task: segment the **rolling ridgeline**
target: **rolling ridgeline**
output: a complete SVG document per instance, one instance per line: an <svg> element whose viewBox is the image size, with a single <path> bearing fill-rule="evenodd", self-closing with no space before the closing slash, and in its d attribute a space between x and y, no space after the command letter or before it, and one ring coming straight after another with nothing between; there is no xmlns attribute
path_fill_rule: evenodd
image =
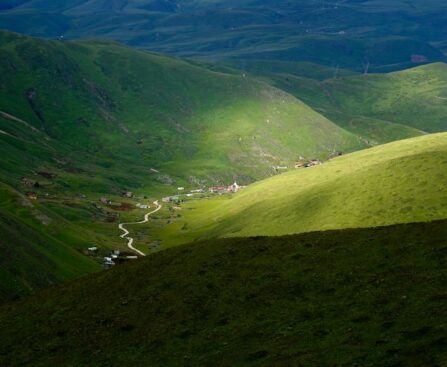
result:
<svg viewBox="0 0 447 367"><path fill-rule="evenodd" d="M93 37L112 39L137 47L179 56L213 61L218 60L251 59L263 60L306 61L318 64L361 71L368 67L370 71L381 71L403 69L412 65L413 55L419 55L422 62L444 61L445 42L447 31L445 24L446 3L440 0L423 1L387 0L344 1L334 0L291 0L287 1L269 0L117 0L113 1L93 0L74 0L59 2L48 0L24 0L20 1L8 1L0 12L0 23L6 29L31 35L55 38L62 35L67 39Z"/></svg>
<svg viewBox="0 0 447 367"><path fill-rule="evenodd" d="M446 359L445 295L447 172L447 138L443 107L445 64L436 64L392 74L360 76L342 68L336 79L327 79L331 69L304 64L278 62L287 72L265 71L261 62L245 63L249 71L226 70L228 63L212 67L140 51L109 41L47 41L0 31L0 152L4 158L0 164L0 249L0 301L7 301L88 273L99 272L0 307L0 365L133 365L304 366L441 366ZM115 221L108 222L97 202L102 195L118 200L123 189L157 198L181 185L193 188L236 179L244 183L256 182L237 194L187 202L177 211L167 206L143 228L130 228L136 237L148 236L161 242L163 248L184 244L102 273L95 261L81 253L93 243L104 249L123 248ZM299 157L326 159L334 151L352 152L320 166L296 170L272 177L274 165L293 165ZM139 217L143 211L120 213L119 221ZM363 150L367 146L413 136L417 137ZM30 199L29 190L37 193L38 200ZM27 184L39 180L38 187Z"/></svg>
<svg viewBox="0 0 447 367"><path fill-rule="evenodd" d="M320 67L316 74L312 65L300 63L275 63L271 65L266 62L238 62L230 66L244 67L243 69L294 95L343 128L362 137L371 144L380 144L400 139L404 139L428 133L447 131L446 111L447 89L447 65L443 63L436 63L392 73L382 74L357 75L346 70L339 70L336 75L332 69Z"/></svg>

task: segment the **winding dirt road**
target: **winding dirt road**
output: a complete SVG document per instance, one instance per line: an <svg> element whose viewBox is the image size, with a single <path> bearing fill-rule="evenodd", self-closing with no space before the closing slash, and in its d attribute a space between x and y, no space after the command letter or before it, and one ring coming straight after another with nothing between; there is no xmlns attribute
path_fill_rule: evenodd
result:
<svg viewBox="0 0 447 367"><path fill-rule="evenodd" d="M154 204L155 204L157 208L151 212L147 213L144 217L144 220L139 222L126 223L122 223L118 225L119 229L125 233L120 236L120 237L128 240L128 244L127 244L129 248L130 249L142 256L146 256L147 255L133 247L134 240L133 238L128 236L130 232L124 227L126 225L143 224L149 221L149 216L159 211L162 207L163 206L157 202L159 201L155 201Z"/></svg>

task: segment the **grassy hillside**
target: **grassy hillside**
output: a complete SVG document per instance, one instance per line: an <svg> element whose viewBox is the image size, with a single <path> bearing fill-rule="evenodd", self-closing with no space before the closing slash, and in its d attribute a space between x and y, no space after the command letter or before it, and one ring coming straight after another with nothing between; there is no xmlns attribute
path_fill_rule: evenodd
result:
<svg viewBox="0 0 447 367"><path fill-rule="evenodd" d="M48 216L48 211L38 205L33 204L21 194L1 184L0 189L0 228L2 235L0 239L0 247L2 254L0 261L0 302L14 299L59 282L99 270L101 266L69 246L75 235L70 229L60 227L67 227L67 223L60 220L55 220ZM85 238L92 234L83 228ZM57 238L60 233L64 233L64 238Z"/></svg>
<svg viewBox="0 0 447 367"><path fill-rule="evenodd" d="M442 366L447 357L445 272L447 241L447 221L401 225L391 227L321 232L288 237L215 240L169 250L130 264L50 290L28 300L0 307L0 364L10 366L86 365L95 366L149 365L154 366L291 366Z"/></svg>
<svg viewBox="0 0 447 367"><path fill-rule="evenodd" d="M343 76L343 70L337 72L334 68L329 79L317 81L302 76L299 66L278 73L267 70L256 69L256 62L253 67L247 66L258 75L265 75L271 83L296 96L315 108L340 126L352 132L361 136L373 144L377 144L419 135L424 133L441 132L447 130L445 99L447 95L446 83L447 79L447 64L440 63L417 67L412 69L386 74Z"/></svg>
<svg viewBox="0 0 447 367"><path fill-rule="evenodd" d="M329 229L363 227L370 227L418 221L428 221L447 218L447 133L442 133L400 141L340 157L317 167L295 170L251 185L236 195L185 203L179 215L169 224L162 222L153 224L153 238L165 240L165 246L189 242L197 238L267 235L280 235Z"/></svg>
<svg viewBox="0 0 447 367"><path fill-rule="evenodd" d="M294 61L305 61L362 71L369 62L371 70L392 70L405 68L412 64L412 55L424 55L423 61L428 62L444 60L446 28L444 16L446 8L445 3L438 0L414 4L404 0L380 1L341 1L335 0L247 1L131 0L106 1L100 0L78 0L59 2L44 0L23 0L12 7L9 1L0 11L0 20L3 28L38 36L55 37L63 35L67 38L97 37L113 39L135 46L172 54L208 60L242 58Z"/></svg>
<svg viewBox="0 0 447 367"><path fill-rule="evenodd" d="M113 43L91 42L50 42L2 32L0 41L2 57L1 66L3 76L0 103L4 112L24 121L45 135L37 138L56 150L60 160L76 162L77 168L95 173L99 180L122 181L122 185L136 187L149 184L155 178L148 175L148 168L157 168L165 174L186 178L194 175L200 178L219 180L223 175L243 175L249 180L271 174L271 164L294 160L297 155L326 155L333 149L355 149L363 146L355 137L339 128L291 96L253 79L213 72L177 60L133 50ZM22 134L35 136L37 132L31 129L25 131L23 123L2 120L3 139L10 145L19 145L18 141L10 142L18 124ZM95 189L105 192L105 183ZM99 165L92 171L87 165Z"/></svg>
<svg viewBox="0 0 447 367"><path fill-rule="evenodd" d="M134 208L136 203L156 198L178 186L195 187L236 179L245 182L272 175L272 166L295 160L298 155L326 157L332 149L357 149L365 146L358 138L335 125L292 96L252 78L215 72L175 59L134 50L115 43L95 41L64 42L40 40L0 31L0 154L0 182L4 184L1 216L10 223L9 236L2 241L2 247L8 247L8 255L2 263L0 278L0 295L14 296L97 268L96 264L79 253L87 247L96 246L106 249L122 247L126 244L118 235L117 223L121 220L140 220L144 213ZM126 200L120 197L123 190L130 190L138 196L124 209L101 204L98 198L105 197L118 205ZM38 198L29 209L23 208L18 198L27 192L35 192ZM31 225L29 220L37 210L45 214L45 221L53 223ZM20 231L13 240L14 231Z"/></svg>

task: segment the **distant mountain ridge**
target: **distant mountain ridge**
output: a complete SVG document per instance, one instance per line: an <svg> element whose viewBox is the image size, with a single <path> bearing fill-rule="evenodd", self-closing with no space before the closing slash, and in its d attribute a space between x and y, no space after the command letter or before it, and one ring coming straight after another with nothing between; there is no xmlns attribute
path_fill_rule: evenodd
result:
<svg viewBox="0 0 447 367"><path fill-rule="evenodd" d="M402 0L394 0L385 2L369 1L347 1L341 2L333 0L257 1L221 1L125 0L120 1L84 0L73 0L60 3L46 0L32 0L23 2L8 2L7 8L0 12L0 27L39 36L77 38L94 37L114 39L134 46L171 54L212 60L249 57L295 61L306 61L361 70L368 66L371 71L401 69L415 62L443 61L444 40L447 33L445 14L446 6L444 2L435 0L421 4L412 4Z"/></svg>

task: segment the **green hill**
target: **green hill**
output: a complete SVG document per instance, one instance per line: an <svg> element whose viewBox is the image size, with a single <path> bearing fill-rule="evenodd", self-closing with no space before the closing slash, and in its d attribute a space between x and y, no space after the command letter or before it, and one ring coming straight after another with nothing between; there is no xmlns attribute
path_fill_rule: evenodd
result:
<svg viewBox="0 0 447 367"><path fill-rule="evenodd" d="M153 237L165 240L165 246L189 242L198 238L268 235L281 235L330 229L383 226L397 223L420 222L447 218L447 133L441 133L400 141L339 157L320 166L295 170L255 183L234 196L225 196L214 199L186 202L179 217L170 224L154 229Z"/></svg>
<svg viewBox="0 0 447 367"><path fill-rule="evenodd" d="M195 244L165 251L136 262L46 291L34 298L0 307L0 364L7 366L126 366L131 365L170 366L391 366L442 366L447 357L445 272L447 243L447 221L402 225L390 227L322 232L275 238L224 239Z"/></svg>
<svg viewBox="0 0 447 367"><path fill-rule="evenodd" d="M26 197L2 185L0 185L0 228L2 235L0 239L0 248L2 255L0 259L0 303L34 292L42 288L50 286L65 280L81 276L101 269L98 264L70 247L70 240L75 235L68 230L57 227L68 225L62 221L53 219L47 211L29 201ZM84 236L93 235L83 228ZM56 239L61 232L65 232L65 237Z"/></svg>
<svg viewBox="0 0 447 367"><path fill-rule="evenodd" d="M1 137L10 145L19 145L26 139L45 141L48 148L56 150L59 160L73 161L72 167L95 173L99 180L122 181L122 185L136 187L149 184L155 179L147 174L149 167L157 168L166 174L184 178L195 176L216 181L224 176L241 175L252 180L271 174L271 164L294 160L297 155L327 156L331 149L357 149L363 146L355 136L344 131L293 97L253 79L209 71L178 60L133 50L117 44L102 42L53 42L23 37L2 32L0 40L2 83L0 102L3 111L15 117L16 121L2 119L0 127L5 133ZM26 164L15 164L19 169L30 170L33 160ZM18 123L17 119L25 121L39 132ZM95 187L100 192L107 191L104 185ZM17 154L10 159L26 158ZM92 170L88 165L100 166ZM35 149L44 149L44 143ZM54 157L47 157L49 163Z"/></svg>
<svg viewBox="0 0 447 367"><path fill-rule="evenodd" d="M332 69L332 74L329 79L321 80L312 80L302 73L299 65L276 73L265 68L257 67L257 62L252 66L247 62L248 70L253 70L256 75L265 75L269 82L303 100L340 126L352 132L361 136L372 144L378 144L411 137L427 133L447 131L445 99L447 95L446 83L447 79L447 64L439 63L422 66L402 71L385 74L375 74L352 76L343 76L344 70L339 70L337 78L332 78L337 75L336 69Z"/></svg>
<svg viewBox="0 0 447 367"><path fill-rule="evenodd" d="M97 264L79 253L94 245L104 249L121 248L126 244L118 236L117 220L140 219L144 212L133 209L138 201L154 199L178 186L195 187L234 179L248 182L274 174L272 166L292 161L299 155L326 157L332 149L358 149L365 146L358 138L340 128L292 96L252 78L215 72L175 59L139 51L112 42L92 41L65 42L40 40L0 31L0 155L0 180L5 202L1 207L0 213L11 225L1 247L9 248L0 275L0 295L20 295L51 283L97 269ZM133 191L138 198L127 203L126 211L98 202L101 196L120 204L126 200L120 197L125 190ZM26 209L19 203L26 192L34 192L38 198ZM32 212L42 212L51 224L42 224ZM21 232L14 239L13 231Z"/></svg>

